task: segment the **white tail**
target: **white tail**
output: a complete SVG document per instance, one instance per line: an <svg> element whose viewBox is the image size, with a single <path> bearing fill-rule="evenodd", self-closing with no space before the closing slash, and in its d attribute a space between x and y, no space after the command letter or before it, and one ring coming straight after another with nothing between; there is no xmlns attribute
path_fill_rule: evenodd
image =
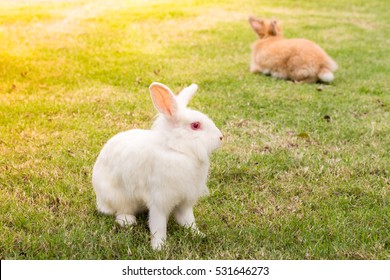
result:
<svg viewBox="0 0 390 280"><path fill-rule="evenodd" d="M328 71L324 72L320 72L318 76L319 79L324 82L329 83L333 81L334 80L334 76L332 72Z"/></svg>

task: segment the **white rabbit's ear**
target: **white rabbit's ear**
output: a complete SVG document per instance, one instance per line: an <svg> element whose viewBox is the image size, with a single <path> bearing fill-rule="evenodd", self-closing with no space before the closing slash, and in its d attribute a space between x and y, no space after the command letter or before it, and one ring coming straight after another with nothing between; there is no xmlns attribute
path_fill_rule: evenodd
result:
<svg viewBox="0 0 390 280"><path fill-rule="evenodd" d="M175 95L172 92L168 87L160 83L154 82L150 85L149 89L151 96L153 102L155 107L158 111L159 112L171 118L175 116L178 108L178 106Z"/></svg>
<svg viewBox="0 0 390 280"><path fill-rule="evenodd" d="M177 100L181 106L186 107L189 102L195 93L198 89L198 86L195 84L191 84L191 85L185 88L181 91L177 97Z"/></svg>

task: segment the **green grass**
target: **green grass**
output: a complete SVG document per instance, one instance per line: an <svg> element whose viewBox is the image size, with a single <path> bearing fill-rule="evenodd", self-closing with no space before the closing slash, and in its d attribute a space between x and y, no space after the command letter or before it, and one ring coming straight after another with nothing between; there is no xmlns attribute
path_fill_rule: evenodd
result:
<svg viewBox="0 0 390 280"><path fill-rule="evenodd" d="M390 120L389 1L367 1L182 1L104 1L40 1L24 2L0 1L0 259L390 259ZM111 217L98 214L91 179L92 166L103 144L116 133L133 128L149 128L155 112L147 90L152 81L163 82L176 91L191 83L197 83L200 89L190 106L209 115L225 135L224 146L213 154L209 180L210 196L199 201L195 213L199 228L206 234L207 238L194 237L171 220L168 226L167 248L160 252L153 252L150 248L146 214L133 229L121 229ZM250 44L256 39L246 20L249 14L282 20L286 37L304 37L318 42L340 65L332 85L298 84L249 73Z"/></svg>

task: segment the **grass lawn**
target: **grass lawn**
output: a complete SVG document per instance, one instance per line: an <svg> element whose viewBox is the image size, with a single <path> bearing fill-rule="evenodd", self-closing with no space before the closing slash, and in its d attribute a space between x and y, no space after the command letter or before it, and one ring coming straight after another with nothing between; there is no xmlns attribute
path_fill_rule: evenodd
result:
<svg viewBox="0 0 390 280"><path fill-rule="evenodd" d="M18 1L4 0L0 5L0 259L390 259L390 34L389 1L376 0L276 1L195 0L105 1L78 0L72 1ZM92 167L101 148L108 139L118 132L133 128L149 128L156 113L149 96L148 87L152 81L163 82L177 92L191 83L199 84L199 91L189 106L209 115L225 135L223 146L212 155L209 182L210 196L200 200L194 210L198 226L208 237L194 237L171 219L168 225L167 247L159 253L151 250L146 215L140 217L137 225L130 229L119 228L113 217L101 215L96 210L91 180ZM340 66L331 85L299 84L249 73L250 45L256 38L247 21L248 15L279 19L283 24L285 37L304 37L320 44Z"/></svg>

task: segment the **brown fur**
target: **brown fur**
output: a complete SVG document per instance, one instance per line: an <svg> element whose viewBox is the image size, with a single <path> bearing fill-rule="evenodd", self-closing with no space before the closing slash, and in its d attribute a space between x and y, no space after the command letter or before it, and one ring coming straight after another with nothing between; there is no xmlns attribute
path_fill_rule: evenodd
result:
<svg viewBox="0 0 390 280"><path fill-rule="evenodd" d="M283 37L282 30L278 23L274 20L268 21L250 17L249 22L252 28L260 39L252 45L252 56L251 60L250 71L254 73L260 72L264 74L283 79L290 79L296 82L308 82L308 83L320 81L325 82L331 82L333 79L333 72L337 69L337 65L327 54L322 48L313 42L305 39L286 39Z"/></svg>

